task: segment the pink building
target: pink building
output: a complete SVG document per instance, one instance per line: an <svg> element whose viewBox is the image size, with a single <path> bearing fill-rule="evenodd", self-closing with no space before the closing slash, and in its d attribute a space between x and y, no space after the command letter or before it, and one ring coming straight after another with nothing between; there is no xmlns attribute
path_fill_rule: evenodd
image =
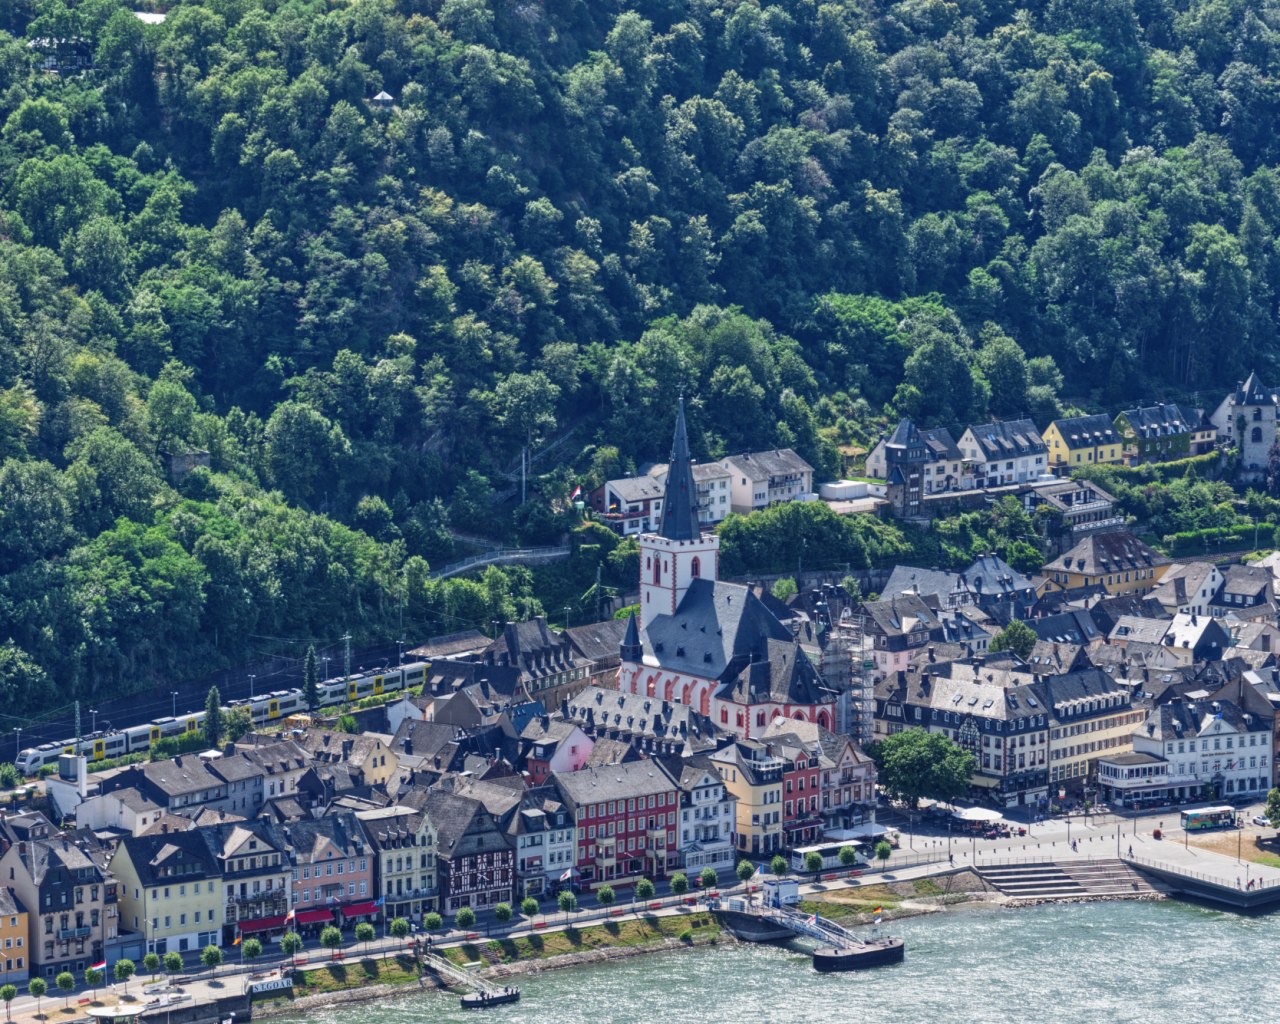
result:
<svg viewBox="0 0 1280 1024"><path fill-rule="evenodd" d="M293 850L292 904L295 916L294 924L301 933L316 934L331 923L346 927L359 921L376 918L380 911L374 875L374 858L368 846L361 824L353 813L345 812L318 819L294 822L281 828Z"/></svg>

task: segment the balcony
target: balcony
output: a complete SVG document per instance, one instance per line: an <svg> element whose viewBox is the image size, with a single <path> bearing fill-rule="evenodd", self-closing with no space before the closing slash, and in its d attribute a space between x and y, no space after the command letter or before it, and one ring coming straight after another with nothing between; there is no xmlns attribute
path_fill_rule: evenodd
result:
<svg viewBox="0 0 1280 1024"><path fill-rule="evenodd" d="M57 932L59 941L67 941L73 939L82 939L88 937L91 933L91 928L87 926L82 927L61 929Z"/></svg>
<svg viewBox="0 0 1280 1024"><path fill-rule="evenodd" d="M285 895L284 888L260 891L256 893L234 895L227 897L227 904L243 904L277 900L283 900Z"/></svg>

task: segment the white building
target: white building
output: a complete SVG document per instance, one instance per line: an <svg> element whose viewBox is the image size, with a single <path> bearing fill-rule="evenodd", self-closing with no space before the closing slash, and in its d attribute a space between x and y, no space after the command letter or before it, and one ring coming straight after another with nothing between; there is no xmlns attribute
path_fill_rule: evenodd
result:
<svg viewBox="0 0 1280 1024"><path fill-rule="evenodd" d="M1105 798L1126 806L1182 800L1229 800L1243 796L1262 797L1271 786L1271 722L1258 715L1243 712L1232 700L1209 700L1207 693L1203 699L1183 698L1153 709L1132 737L1133 753L1147 758L1106 757L1099 760L1099 781Z"/></svg>
<svg viewBox="0 0 1280 1024"><path fill-rule="evenodd" d="M722 877L733 870L735 863L735 828L737 799L727 790L719 773L707 759L696 757L681 761L672 767L680 792L678 843L682 866L690 878L710 866Z"/></svg>
<svg viewBox="0 0 1280 1024"><path fill-rule="evenodd" d="M731 456L722 460L722 465L731 472L730 487L730 505L733 512L744 514L781 502L794 500L813 492L813 468L790 448Z"/></svg>
<svg viewBox="0 0 1280 1024"><path fill-rule="evenodd" d="M1277 410L1280 405L1280 394L1277 389L1264 386L1254 372L1232 392L1226 396L1209 418L1216 428L1219 437L1240 448L1240 469L1255 475L1265 470L1270 450L1276 439L1277 425Z"/></svg>
<svg viewBox="0 0 1280 1024"><path fill-rule="evenodd" d="M958 444L977 487L989 487L1034 481L1047 471L1047 446L1030 419L1020 419L970 426L961 437Z"/></svg>

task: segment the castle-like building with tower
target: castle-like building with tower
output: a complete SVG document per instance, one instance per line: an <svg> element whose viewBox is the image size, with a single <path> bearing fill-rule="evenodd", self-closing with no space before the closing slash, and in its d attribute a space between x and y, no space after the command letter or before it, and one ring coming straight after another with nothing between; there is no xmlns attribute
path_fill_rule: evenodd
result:
<svg viewBox="0 0 1280 1024"><path fill-rule="evenodd" d="M834 729L836 694L826 686L790 631L747 586L718 581L719 536L700 530L695 484L682 400L678 409L661 523L657 531L640 536L640 618L631 617L622 645L617 687L623 692L688 705L736 737L749 738L760 735L774 717L813 721L827 729Z"/></svg>

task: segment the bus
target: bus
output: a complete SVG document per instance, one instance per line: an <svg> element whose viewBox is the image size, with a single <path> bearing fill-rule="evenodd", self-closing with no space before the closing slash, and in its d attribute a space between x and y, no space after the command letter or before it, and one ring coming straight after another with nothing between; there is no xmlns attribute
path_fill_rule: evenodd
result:
<svg viewBox="0 0 1280 1024"><path fill-rule="evenodd" d="M1201 831L1213 829L1234 827L1236 823L1236 810L1232 806L1224 805L1187 810L1181 811L1181 824L1183 829L1187 831Z"/></svg>
<svg viewBox="0 0 1280 1024"><path fill-rule="evenodd" d="M837 842L829 842L805 847L793 848L790 852L790 866L794 872L808 872L806 858L808 854L817 853L822 859L822 871L830 871L865 864L866 858L862 849L863 844L855 840L845 840ZM854 848L856 859L854 865L843 866L840 859L840 850L846 847Z"/></svg>

